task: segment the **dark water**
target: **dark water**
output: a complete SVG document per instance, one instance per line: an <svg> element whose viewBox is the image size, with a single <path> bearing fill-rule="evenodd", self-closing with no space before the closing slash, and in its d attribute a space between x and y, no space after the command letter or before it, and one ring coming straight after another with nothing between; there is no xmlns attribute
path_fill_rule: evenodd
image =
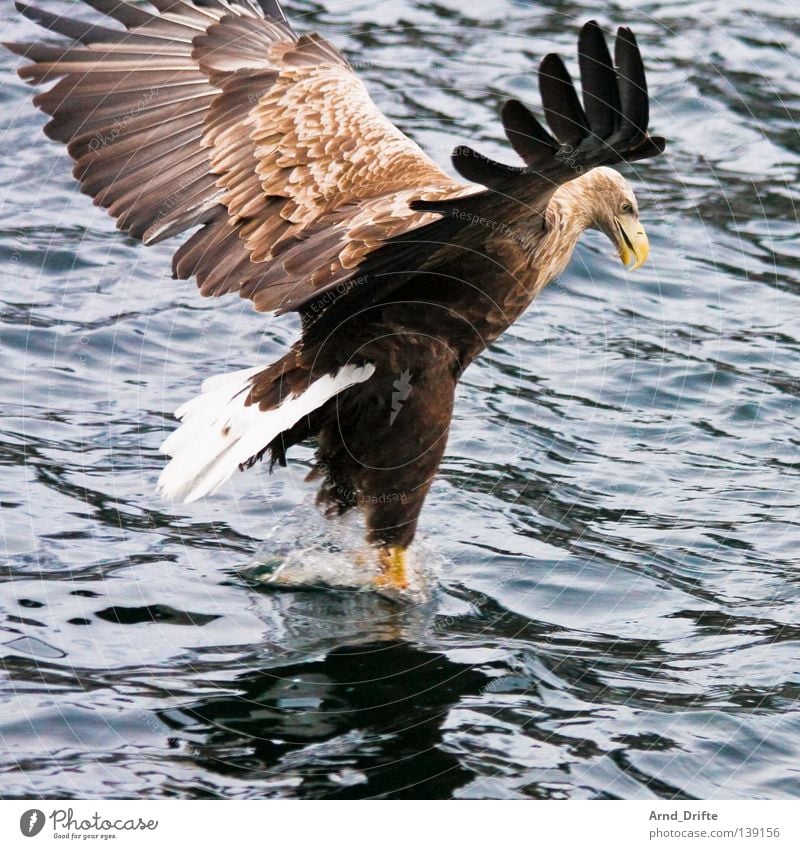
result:
<svg viewBox="0 0 800 849"><path fill-rule="evenodd" d="M268 323L243 301L202 301L190 285L168 279L170 244L146 251L116 234L110 220L75 191L64 151L45 140L25 87L10 74L13 59L1 53L2 77L2 477L0 792L3 796L203 797L782 798L800 796L799 528L800 258L797 212L800 41L796 16L788 2L589 3L337 2L292 4L289 9L349 51L386 112L443 162L454 142L470 140L489 154L507 156L495 114L504 93L539 103L531 87L533 63L554 47L572 55L578 26L588 18L633 25L645 50L654 102L653 126L669 138L668 157L630 169L652 243L651 262L628 278L601 236L585 238L568 272L465 376L446 461L423 517L423 547L439 578L430 601L401 608L373 595L343 592L265 592L238 573L268 537L283 545L325 532L310 507L309 449L274 479L255 469L208 501L172 509L153 494L172 408L195 394L203 377L276 357L295 336L292 320ZM22 39L34 30L3 1L5 38Z"/></svg>

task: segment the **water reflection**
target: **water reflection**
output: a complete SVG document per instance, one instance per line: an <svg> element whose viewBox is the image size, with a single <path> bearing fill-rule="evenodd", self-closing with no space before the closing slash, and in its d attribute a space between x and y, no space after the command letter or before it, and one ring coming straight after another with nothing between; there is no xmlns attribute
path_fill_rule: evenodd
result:
<svg viewBox="0 0 800 849"><path fill-rule="evenodd" d="M469 664L453 663L442 652L424 651L406 642L387 641L334 648L318 661L294 663L244 675L235 681L236 693L212 698L160 715L190 747L192 756L207 770L269 784L279 778L284 792L289 778L296 779L292 794L321 798L448 798L473 775L461 766L456 755L442 749L443 724L451 709L464 698L478 695L488 679Z"/></svg>

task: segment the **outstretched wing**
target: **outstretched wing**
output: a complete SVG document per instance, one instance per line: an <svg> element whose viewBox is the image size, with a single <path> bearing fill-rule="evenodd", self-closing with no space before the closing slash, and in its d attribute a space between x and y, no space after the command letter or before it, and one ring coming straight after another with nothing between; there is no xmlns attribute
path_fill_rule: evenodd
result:
<svg viewBox="0 0 800 849"><path fill-rule="evenodd" d="M451 197L475 189L455 182L379 111L349 64L335 48L316 34L296 36L275 0L149 0L152 11L126 0L82 0L112 20L101 24L68 19L17 1L17 8L27 17L69 41L5 45L31 61L18 71L31 84L56 83L33 101L50 116L46 135L67 145L81 189L116 218L119 229L149 244L200 226L174 255L173 273L181 279L194 275L204 296L236 291L254 301L257 310L292 309L348 277L382 241L439 217L410 207L410 199Z"/></svg>
<svg viewBox="0 0 800 849"><path fill-rule="evenodd" d="M11 44L8 48L33 60L19 71L31 84L56 83L33 101L52 117L45 132L68 146L82 190L113 215L121 229L148 244L199 227L174 255L173 272L180 279L195 275L203 295L218 295L234 291L253 300L258 310L302 310L317 320L318 332L403 281L392 278L398 268L420 267L451 242L469 238L470 222L485 218L501 221L541 213L556 188L589 168L656 155L664 149L664 140L647 136L648 96L641 58L631 31L619 29L613 62L599 27L593 21L582 28L579 45L583 106L561 59L550 54L540 66L539 83L549 134L523 104L511 100L502 110L505 134L526 165L517 168L494 162L463 146L452 157L460 175L487 188L455 182L380 113L345 59L319 35L295 35L275 0L148 0L154 12L126 0L82 0L87 5L122 24L124 29L63 18L18 2L21 12L68 42Z"/></svg>

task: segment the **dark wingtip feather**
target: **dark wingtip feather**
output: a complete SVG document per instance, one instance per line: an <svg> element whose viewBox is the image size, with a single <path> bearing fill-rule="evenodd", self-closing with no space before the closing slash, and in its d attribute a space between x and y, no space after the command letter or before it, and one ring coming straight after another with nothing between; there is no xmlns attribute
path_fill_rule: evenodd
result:
<svg viewBox="0 0 800 849"><path fill-rule="evenodd" d="M648 137L644 142L625 156L626 161L635 161L653 157L663 154L666 147L666 139L658 136L652 137Z"/></svg>
<svg viewBox="0 0 800 849"><path fill-rule="evenodd" d="M454 149L451 156L453 166L461 176L472 182L487 186L494 186L510 176L519 175L523 170L494 161L466 146L461 145Z"/></svg>
<svg viewBox="0 0 800 849"><path fill-rule="evenodd" d="M504 104L501 111L501 118L507 138L515 151L527 165L553 154L558 146L556 141L542 126L533 113L523 104L519 100L511 99Z"/></svg>
<svg viewBox="0 0 800 849"><path fill-rule="evenodd" d="M577 146L589 131L587 119L579 100L572 80L561 57L551 52L542 60L539 70L539 87L546 120L556 138L561 142Z"/></svg>
<svg viewBox="0 0 800 849"><path fill-rule="evenodd" d="M607 46L604 33L602 29L596 20L593 19L586 22L581 28L579 35L579 50L583 44L592 45L600 45L605 48L607 53Z"/></svg>
<svg viewBox="0 0 800 849"><path fill-rule="evenodd" d="M628 128L642 133L646 132L649 121L649 100L643 63L636 39L631 29L627 27L618 27L615 45L615 62L618 74L621 109L623 116L623 122Z"/></svg>
<svg viewBox="0 0 800 849"><path fill-rule="evenodd" d="M592 133L599 138L607 138L618 127L620 120L620 108L617 77L605 37L597 22L592 20L586 23L581 30L578 43L578 52L584 108Z"/></svg>

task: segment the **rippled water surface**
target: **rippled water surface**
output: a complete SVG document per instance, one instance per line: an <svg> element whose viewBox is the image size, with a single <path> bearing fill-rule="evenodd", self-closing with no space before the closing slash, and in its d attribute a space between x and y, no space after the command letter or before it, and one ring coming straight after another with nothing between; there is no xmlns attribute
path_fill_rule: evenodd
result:
<svg viewBox="0 0 800 849"><path fill-rule="evenodd" d="M257 552L281 552L325 539L325 526L312 507L308 447L274 478L259 467L207 501L172 508L153 493L173 408L196 393L203 377L277 357L297 333L292 319L268 322L239 299L210 302L168 275L171 243L146 250L116 233L110 219L76 191L65 152L45 139L27 88L12 75L14 59L2 52L2 429L0 619L0 793L4 796L202 797L781 798L800 796L800 638L798 548L800 261L797 212L800 39L795 11L783 2L568 3L328 0L287 6L299 29L319 29L350 54L382 108L442 163L458 140L510 161L496 113L505 94L539 104L532 77L536 61L553 48L572 56L578 28L587 18L633 26L644 49L653 99L653 127L669 139L668 156L628 168L652 242L651 262L628 278L600 235L585 237L567 273L464 377L446 460L423 513L421 556L436 578L430 599L401 607L372 594L343 591L265 591L240 574ZM28 38L35 27L7 13L4 38Z"/></svg>

